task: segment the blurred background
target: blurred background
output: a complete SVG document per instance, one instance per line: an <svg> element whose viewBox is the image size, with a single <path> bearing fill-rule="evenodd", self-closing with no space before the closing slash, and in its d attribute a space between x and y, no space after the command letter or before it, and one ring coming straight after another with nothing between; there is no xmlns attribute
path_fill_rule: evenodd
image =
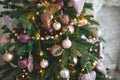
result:
<svg viewBox="0 0 120 80"><path fill-rule="evenodd" d="M120 80L120 0L85 0L91 2L94 4L94 13L96 17L96 18L100 24L100 29L102 30L102 34L104 38L107 41L104 44L104 49L105 59L104 63L105 67L110 69L111 71L111 76L115 77L118 79L116 80ZM4 24L4 22L2 18L0 18L0 27ZM0 28L0 38L3 35L1 34L2 32ZM0 11L2 11L3 10L1 4L0 7ZM1 59L0 61L0 64L3 63Z"/></svg>

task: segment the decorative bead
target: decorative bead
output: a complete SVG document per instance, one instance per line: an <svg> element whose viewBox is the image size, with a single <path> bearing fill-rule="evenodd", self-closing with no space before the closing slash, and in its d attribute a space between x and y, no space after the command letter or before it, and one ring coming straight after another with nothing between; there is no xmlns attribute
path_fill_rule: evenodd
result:
<svg viewBox="0 0 120 80"><path fill-rule="evenodd" d="M44 37L39 38L43 41L44 39Z"/></svg>

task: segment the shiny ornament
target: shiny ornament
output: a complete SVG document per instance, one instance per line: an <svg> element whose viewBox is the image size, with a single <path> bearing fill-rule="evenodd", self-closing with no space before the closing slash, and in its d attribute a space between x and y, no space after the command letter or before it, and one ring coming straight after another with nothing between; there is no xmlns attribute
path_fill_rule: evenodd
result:
<svg viewBox="0 0 120 80"><path fill-rule="evenodd" d="M96 67L97 63L95 60L93 63L92 61L91 67L92 65L92 69L94 69Z"/></svg>
<svg viewBox="0 0 120 80"><path fill-rule="evenodd" d="M53 23L53 26L54 30L59 31L61 28L61 23L57 22Z"/></svg>
<svg viewBox="0 0 120 80"><path fill-rule="evenodd" d="M26 20L31 20L32 18L33 16L34 18L34 13L30 12L31 13L28 13L26 18L28 19Z"/></svg>
<svg viewBox="0 0 120 80"><path fill-rule="evenodd" d="M46 29L50 29L51 27L51 16L48 12L44 12L46 13L41 14L40 19L41 17L41 20L44 25Z"/></svg>
<svg viewBox="0 0 120 80"><path fill-rule="evenodd" d="M78 61L77 57L73 57L73 63L68 64L73 67L78 63Z"/></svg>
<svg viewBox="0 0 120 80"><path fill-rule="evenodd" d="M93 37L97 38L101 37L102 33L101 30L97 29L93 31Z"/></svg>
<svg viewBox="0 0 120 80"><path fill-rule="evenodd" d="M62 8L64 5L64 1L62 0L57 0L56 3L57 4L61 6Z"/></svg>
<svg viewBox="0 0 120 80"><path fill-rule="evenodd" d="M61 46L58 44L54 45L53 45L50 50L51 54L56 57L59 56L63 55L62 54ZM59 53L55 53L59 50L60 50Z"/></svg>
<svg viewBox="0 0 120 80"><path fill-rule="evenodd" d="M77 19L77 22L82 26L89 24L90 23L86 20L88 19L82 18L81 19Z"/></svg>
<svg viewBox="0 0 120 80"><path fill-rule="evenodd" d="M79 16L82 11L85 3L85 0L70 0L72 1L68 2L68 6L73 7L75 8Z"/></svg>
<svg viewBox="0 0 120 80"><path fill-rule="evenodd" d="M26 68L28 65L29 64L28 59L22 59L24 60L19 60L18 62L18 66L22 69Z"/></svg>
<svg viewBox="0 0 120 80"><path fill-rule="evenodd" d="M44 59L42 61L41 59L40 66L43 68L47 68L49 64L48 60Z"/></svg>
<svg viewBox="0 0 120 80"><path fill-rule="evenodd" d="M6 25L7 25L7 27L11 32L13 29L13 24L12 26L13 19L8 15L3 15L4 20Z"/></svg>
<svg viewBox="0 0 120 80"><path fill-rule="evenodd" d="M70 38L66 38L66 39L62 41L62 44L63 48L68 49L72 46L72 44L71 40L68 39Z"/></svg>
<svg viewBox="0 0 120 80"><path fill-rule="evenodd" d="M42 51L40 51L39 55L42 56L44 55L44 52Z"/></svg>
<svg viewBox="0 0 120 80"><path fill-rule="evenodd" d="M68 15L64 14L60 14L62 15L59 15L59 17L62 23L64 24L68 24L70 20Z"/></svg>
<svg viewBox="0 0 120 80"><path fill-rule="evenodd" d="M28 62L28 63L27 67L29 72L32 72L33 70L33 55L32 57L31 53L29 53Z"/></svg>
<svg viewBox="0 0 120 80"><path fill-rule="evenodd" d="M0 46L2 46L6 43L9 43L11 41L9 37L5 36L1 36L3 37L0 37Z"/></svg>
<svg viewBox="0 0 120 80"><path fill-rule="evenodd" d="M2 59L6 62L11 62L13 60L14 56L12 53L8 52L7 52L2 55Z"/></svg>
<svg viewBox="0 0 120 80"><path fill-rule="evenodd" d="M19 41L23 43L27 43L31 38L30 35L25 34L21 34L18 39Z"/></svg>
<svg viewBox="0 0 120 80"><path fill-rule="evenodd" d="M106 70L104 66L102 61L98 60L97 62L96 69L103 74L106 75Z"/></svg>
<svg viewBox="0 0 120 80"><path fill-rule="evenodd" d="M40 33L38 32L36 32L35 37L38 41L40 38Z"/></svg>
<svg viewBox="0 0 120 80"><path fill-rule="evenodd" d="M63 78L69 78L70 76L70 71L66 68L62 69L60 72L60 76Z"/></svg>
<svg viewBox="0 0 120 80"><path fill-rule="evenodd" d="M74 26L72 25L66 25L62 27L62 32L64 32L68 30L69 30L71 34L74 34L75 30Z"/></svg>
<svg viewBox="0 0 120 80"><path fill-rule="evenodd" d="M90 72L92 73L84 74L82 75L81 80L96 80L96 72L94 71Z"/></svg>

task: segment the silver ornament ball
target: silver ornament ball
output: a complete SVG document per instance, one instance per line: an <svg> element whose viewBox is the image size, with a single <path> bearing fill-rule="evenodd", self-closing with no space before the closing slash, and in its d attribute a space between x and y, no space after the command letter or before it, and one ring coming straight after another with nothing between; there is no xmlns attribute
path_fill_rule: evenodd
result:
<svg viewBox="0 0 120 80"><path fill-rule="evenodd" d="M63 48L68 49L72 46L72 44L71 40L68 39L70 38L66 38L66 39L62 41L62 44Z"/></svg>
<svg viewBox="0 0 120 80"><path fill-rule="evenodd" d="M69 78L70 76L70 71L67 69L65 68L60 71L60 76L63 78Z"/></svg>
<svg viewBox="0 0 120 80"><path fill-rule="evenodd" d="M14 56L12 53L8 52L7 52L3 54L2 57L5 62L11 62L13 60Z"/></svg>
<svg viewBox="0 0 120 80"><path fill-rule="evenodd" d="M40 62L40 66L43 68L47 68L49 64L48 60L44 59Z"/></svg>
<svg viewBox="0 0 120 80"><path fill-rule="evenodd" d="M53 26L54 30L59 31L61 28L61 23L57 22L53 23Z"/></svg>

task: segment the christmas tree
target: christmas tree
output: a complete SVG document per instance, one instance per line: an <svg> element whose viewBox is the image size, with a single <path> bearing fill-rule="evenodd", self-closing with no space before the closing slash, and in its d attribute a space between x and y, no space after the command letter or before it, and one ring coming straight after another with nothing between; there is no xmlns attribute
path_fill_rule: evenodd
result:
<svg viewBox="0 0 120 80"><path fill-rule="evenodd" d="M0 13L1 17L4 19L6 24L2 26L3 31L4 35L6 32L7 36L0 37L0 53L2 56L2 58L5 62L5 64L0 66L0 71L2 71L2 75L0 76L0 80L4 80L8 75L13 75L14 79L12 80L110 80L110 76L108 76L105 68L103 64L104 57L102 49L103 49L102 44L104 40L101 35L101 32L99 28L99 24L95 19L93 14L88 14L87 10L93 10L92 5L93 7L92 3L86 3L85 0L2 0L4 1L0 1L0 4L6 9Z"/></svg>

